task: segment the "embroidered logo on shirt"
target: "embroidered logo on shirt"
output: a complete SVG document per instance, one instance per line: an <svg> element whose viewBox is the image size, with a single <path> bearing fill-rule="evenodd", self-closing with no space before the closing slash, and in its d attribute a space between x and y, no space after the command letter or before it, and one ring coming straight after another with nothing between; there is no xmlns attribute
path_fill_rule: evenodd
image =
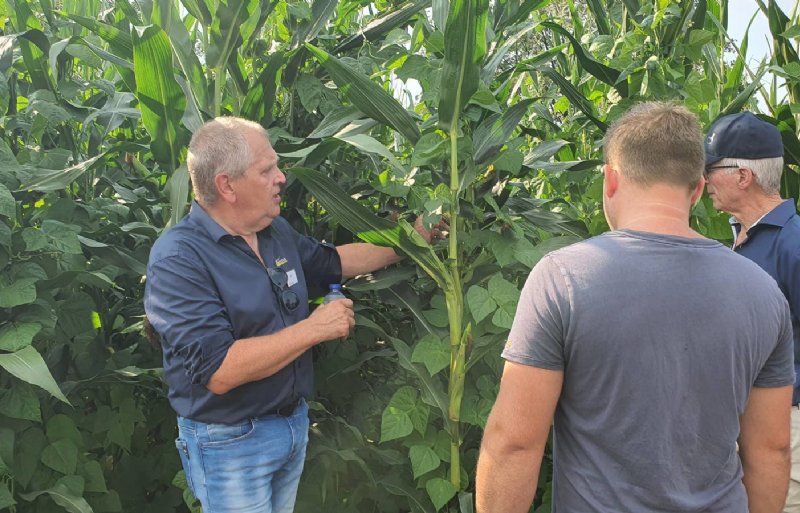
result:
<svg viewBox="0 0 800 513"><path fill-rule="evenodd" d="M286 264L288 260L286 258L280 257L282 258L277 258L275 261L275 263L277 267L281 267L282 265Z"/></svg>

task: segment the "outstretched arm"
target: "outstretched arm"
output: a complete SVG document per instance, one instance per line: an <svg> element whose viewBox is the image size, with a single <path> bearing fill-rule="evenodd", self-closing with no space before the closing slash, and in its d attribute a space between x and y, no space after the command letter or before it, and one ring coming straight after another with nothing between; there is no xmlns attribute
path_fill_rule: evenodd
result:
<svg viewBox="0 0 800 513"><path fill-rule="evenodd" d="M337 247L342 267L342 278L345 279L373 272L400 261L405 258L396 254L393 248L379 246L367 243L353 243ZM419 216L415 223L415 228L425 241L429 243L433 240L443 238L447 228L446 223L442 222L428 230L424 227L422 216Z"/></svg>
<svg viewBox="0 0 800 513"><path fill-rule="evenodd" d="M393 248L379 246L367 243L352 243L337 247L342 267L342 278L346 279L378 270L400 261L403 257L396 254Z"/></svg>

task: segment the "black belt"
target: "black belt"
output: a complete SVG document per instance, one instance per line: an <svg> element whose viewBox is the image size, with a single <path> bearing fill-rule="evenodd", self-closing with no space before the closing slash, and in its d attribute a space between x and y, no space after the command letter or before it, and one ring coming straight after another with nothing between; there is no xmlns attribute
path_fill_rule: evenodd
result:
<svg viewBox="0 0 800 513"><path fill-rule="evenodd" d="M267 411L267 415L278 415L284 417L288 417L293 415L295 410L300 403L302 399L298 398L288 404L279 407L268 412Z"/></svg>

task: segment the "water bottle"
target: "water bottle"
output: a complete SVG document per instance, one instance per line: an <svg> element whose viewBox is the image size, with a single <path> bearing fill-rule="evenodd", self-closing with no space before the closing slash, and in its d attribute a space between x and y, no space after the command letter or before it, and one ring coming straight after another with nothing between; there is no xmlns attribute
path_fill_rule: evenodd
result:
<svg viewBox="0 0 800 513"><path fill-rule="evenodd" d="M340 284L329 284L329 290L328 294L324 298L323 303L326 304L332 301L342 299L346 299L346 296L342 293Z"/></svg>

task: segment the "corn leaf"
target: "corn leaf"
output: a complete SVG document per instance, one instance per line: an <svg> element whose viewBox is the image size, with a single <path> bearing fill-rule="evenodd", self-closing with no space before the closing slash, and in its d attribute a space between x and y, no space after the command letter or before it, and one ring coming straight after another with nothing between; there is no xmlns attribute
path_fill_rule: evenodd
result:
<svg viewBox="0 0 800 513"><path fill-rule="evenodd" d="M21 52L25 66L30 75L32 83L37 89L46 89L55 90L55 86L54 81L49 69L47 56L50 50L50 44L45 34L41 31L37 29L30 29L18 34L15 36Z"/></svg>
<svg viewBox="0 0 800 513"><path fill-rule="evenodd" d="M744 106L750 99L761 84L761 80L766 70L762 63L761 68L753 78L746 88L742 91L726 106L725 106L720 114L720 116L736 113L741 111Z"/></svg>
<svg viewBox="0 0 800 513"><path fill-rule="evenodd" d="M775 49L774 56L776 62L779 66L784 67L792 63L800 62L797 52L793 46L791 40L787 38L784 34L791 25L790 20L782 10L775 0L769 0L768 7L768 18L770 30L772 34ZM788 80L786 84L792 102L796 102L800 101L800 80Z"/></svg>
<svg viewBox="0 0 800 513"><path fill-rule="evenodd" d="M496 20L494 24L495 31L500 31L507 27L511 27L527 20L529 15L535 10L542 9L551 3L553 0L524 0L520 3L514 2L505 2L503 11L499 16L495 15Z"/></svg>
<svg viewBox="0 0 800 513"><path fill-rule="evenodd" d="M593 108L592 103L581 94L568 80L551 68L547 67L543 67L538 70L553 80L559 88L562 94L568 98L571 104L575 106L580 110L603 132L607 129L607 125L596 117Z"/></svg>
<svg viewBox="0 0 800 513"><path fill-rule="evenodd" d="M227 65L233 51L249 38L255 27L245 24L259 7L259 0L220 0L211 27L211 45L207 51L206 60L207 64L213 69L220 71Z"/></svg>
<svg viewBox="0 0 800 513"><path fill-rule="evenodd" d="M600 0L587 0L587 6L595 20L599 34L606 35L610 35L611 33L610 27L607 15L606 8Z"/></svg>
<svg viewBox="0 0 800 513"><path fill-rule="evenodd" d="M168 192L170 201L171 211L170 219L167 226L173 226L181 220L185 213L186 207L189 202L189 198L190 180L187 166L183 164L175 171L169 179L165 187L165 191Z"/></svg>
<svg viewBox="0 0 800 513"><path fill-rule="evenodd" d="M638 23L642 22L643 16L639 14L641 7L639 0L623 0L623 3L628 11L628 16L632 19Z"/></svg>
<svg viewBox="0 0 800 513"><path fill-rule="evenodd" d="M345 39L334 48L333 52L337 54L358 47L364 41L372 41L377 39L392 30L404 24L418 12L431 4L431 0L414 0L392 10L387 14L374 19L359 32Z"/></svg>
<svg viewBox="0 0 800 513"><path fill-rule="evenodd" d="M558 24L551 22L543 22L542 25L547 27L554 31L559 33L568 38L572 44L573 50L581 66L594 77L603 82L615 88L623 98L628 96L628 89L626 80L619 81L621 71L610 67L596 60L587 53L578 40L570 33Z"/></svg>
<svg viewBox="0 0 800 513"><path fill-rule="evenodd" d="M327 114L317 127L306 138L322 138L332 136L346 125L362 116L362 114L355 106L345 106L336 109Z"/></svg>
<svg viewBox="0 0 800 513"><path fill-rule="evenodd" d="M368 116L398 131L413 143L419 139L420 133L415 121L405 109L386 91L379 85L360 73L354 70L326 52L310 44L306 44L306 48L320 61L338 87L344 90L346 95L355 106Z"/></svg>
<svg viewBox="0 0 800 513"><path fill-rule="evenodd" d="M162 27L169 39L177 61L187 80L191 94L190 98L196 106L197 110L201 111L208 108L210 104L207 81L199 59L194 51L194 45L186 28L182 22L174 0L155 0L153 7L153 23Z"/></svg>
<svg viewBox="0 0 800 513"><path fill-rule="evenodd" d="M474 148L474 160L476 165L481 165L489 162L495 158L504 144L508 142L509 138L520 122L532 100L523 100L514 105L501 115L495 114L487 118L475 131L473 136Z"/></svg>
<svg viewBox="0 0 800 513"><path fill-rule="evenodd" d="M478 88L480 64L486 52L486 29L488 14L488 0L451 0L445 35L444 63L441 78L439 93L439 128L449 132L456 124L463 108Z"/></svg>
<svg viewBox="0 0 800 513"><path fill-rule="evenodd" d="M210 11L206 4L205 0L180 0L185 9L195 18L207 26L212 23L212 16ZM127 2L121 2L124 4Z"/></svg>
<svg viewBox="0 0 800 513"><path fill-rule="evenodd" d="M151 150L155 158L162 167L171 171L177 166L185 138L185 130L180 126L186 105L186 96L175 78L172 65L172 49L166 33L155 24L137 29L134 38L134 69L137 86L137 95L144 125L151 137Z"/></svg>
<svg viewBox="0 0 800 513"><path fill-rule="evenodd" d="M339 0L314 0L311 7L312 15L310 19L304 21L298 28L294 35L293 42L293 46L296 47L315 38L320 31L325 25L335 11Z"/></svg>
<svg viewBox="0 0 800 513"><path fill-rule="evenodd" d="M105 152L82 162L62 170L57 170L43 169L35 171L28 182L20 186L20 190L33 190L46 192L51 191L62 190L81 176L89 169L100 163L105 155Z"/></svg>
<svg viewBox="0 0 800 513"><path fill-rule="evenodd" d="M403 175L408 174L408 171L386 147L376 139L364 134L341 135L337 134L335 137L349 144L363 152L371 154L379 155L387 159L391 165Z"/></svg>
<svg viewBox="0 0 800 513"><path fill-rule="evenodd" d="M284 63L284 52L278 51L269 57L267 65L258 77L255 83L249 90L245 96L241 111L241 116L261 123L267 127L272 120L272 109L275 99L275 94L280 70Z"/></svg>
<svg viewBox="0 0 800 513"><path fill-rule="evenodd" d="M320 172L307 168L293 167L288 171L298 178L301 182L331 214L340 224L364 241L378 245L394 247L402 251L434 279L441 288L449 291L451 278L444 264L408 223L395 223L377 216L344 192L334 181Z"/></svg>
<svg viewBox="0 0 800 513"><path fill-rule="evenodd" d="M755 13L749 23L745 32L738 50L738 56L730 70L727 72L726 81L721 96L721 101L728 102L732 100L739 86L742 82L745 65L745 58L747 54L750 27L755 19Z"/></svg>
<svg viewBox="0 0 800 513"><path fill-rule="evenodd" d="M692 12L692 6L695 0L680 0L679 10L681 15L677 19L671 18L664 18L674 20L665 28L663 36L659 39L659 44L663 49L662 51L671 55L673 46L679 34L686 32L686 23L690 12Z"/></svg>
<svg viewBox="0 0 800 513"><path fill-rule="evenodd" d="M122 58L129 59L133 57L133 43L131 34L123 31L114 26L99 21L93 18L73 14L59 13L89 30L107 42L115 55Z"/></svg>
<svg viewBox="0 0 800 513"><path fill-rule="evenodd" d="M495 76L496 72L499 65L503 60L510 49L514 48L517 43L530 31L538 27L538 24L530 23L523 27L506 41L500 48L496 50L481 71L481 80L489 84Z"/></svg>

